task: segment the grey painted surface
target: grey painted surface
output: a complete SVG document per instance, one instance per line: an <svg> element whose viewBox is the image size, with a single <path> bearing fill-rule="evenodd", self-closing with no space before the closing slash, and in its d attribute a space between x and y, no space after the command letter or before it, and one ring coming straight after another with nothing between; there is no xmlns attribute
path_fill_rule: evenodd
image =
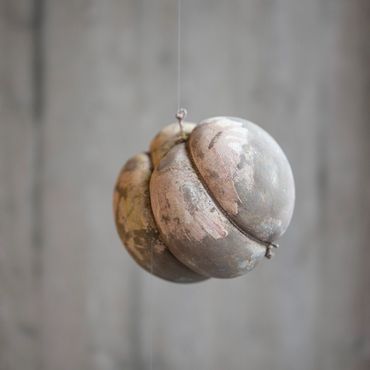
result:
<svg viewBox="0 0 370 370"><path fill-rule="evenodd" d="M272 134L290 158L296 180L297 200L295 215L276 257L242 278L228 281L215 280L187 287L161 282L139 269L122 248L114 228L111 203L113 186L121 164L135 153L146 149L155 133L172 120L176 106L176 3L172 0L112 0L106 1L0 0L0 370L45 369L118 369L137 370L150 368L151 357L154 369L203 369L208 370L241 369L364 370L370 368L370 285L368 236L370 224L369 65L370 8L367 0L194 1L183 1L183 105L188 108L191 122L218 115L240 116L255 121Z"/></svg>

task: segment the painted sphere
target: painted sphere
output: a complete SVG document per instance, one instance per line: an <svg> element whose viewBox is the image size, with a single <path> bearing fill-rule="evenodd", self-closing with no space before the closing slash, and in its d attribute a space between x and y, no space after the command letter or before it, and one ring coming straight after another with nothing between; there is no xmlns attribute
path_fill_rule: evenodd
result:
<svg viewBox="0 0 370 370"><path fill-rule="evenodd" d="M286 230L292 217L295 197L294 179L289 163L281 148L269 134L257 125L243 119L227 117L216 117L203 121L198 126L188 123L184 125L185 139L181 138L178 124L166 126L152 141L149 154L142 154L131 159L122 170L117 182L114 198L114 207L117 228L121 239L132 256L143 268L162 278L177 282L197 282L209 277L226 278L240 276L253 269L262 258L270 255L270 248Z"/></svg>

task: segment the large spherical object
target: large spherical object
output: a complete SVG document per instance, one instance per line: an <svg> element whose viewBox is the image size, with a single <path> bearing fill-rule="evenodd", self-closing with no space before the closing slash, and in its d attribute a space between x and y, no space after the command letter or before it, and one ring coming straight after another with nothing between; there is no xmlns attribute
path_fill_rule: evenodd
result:
<svg viewBox="0 0 370 370"><path fill-rule="evenodd" d="M155 219L163 237L164 242L178 259L187 266L200 274L210 277L227 278L241 275L252 269L258 261L265 256L265 246L248 237L235 228L217 205L198 177L188 157L184 142L176 146L170 151L155 170L152 176L150 186L152 207Z"/></svg>
<svg viewBox="0 0 370 370"><path fill-rule="evenodd" d="M116 227L119 235L128 252L139 265L149 272L163 279L179 283L190 283L205 280L206 278L189 269L175 258L161 239L151 210L149 194L149 182L153 168L150 156L146 153L142 153L135 156L128 161L122 169L119 175L115 186L113 204ZM177 136L177 132L176 135L170 135L169 140L173 140ZM164 140L168 146L168 140Z"/></svg>
<svg viewBox="0 0 370 370"><path fill-rule="evenodd" d="M285 232L290 222L294 208L295 190L292 171L288 161L281 148L269 134L257 125L243 119L224 117L217 117L203 121L193 132L189 141L189 153L200 176L215 200L235 223L246 232L263 241L274 241Z"/></svg>
<svg viewBox="0 0 370 370"><path fill-rule="evenodd" d="M293 175L288 161L280 147L270 135L258 126L243 119L226 117L217 117L203 121L197 126L188 122L183 125L185 138L181 136L178 124L166 126L152 141L149 154L141 154L130 160L122 170L116 185L114 206L117 229L123 242L130 253L143 268L162 278L177 282L194 282L203 280L208 277L229 278L242 275L254 268L264 256L269 256L271 247L287 228L292 216L295 194Z"/></svg>

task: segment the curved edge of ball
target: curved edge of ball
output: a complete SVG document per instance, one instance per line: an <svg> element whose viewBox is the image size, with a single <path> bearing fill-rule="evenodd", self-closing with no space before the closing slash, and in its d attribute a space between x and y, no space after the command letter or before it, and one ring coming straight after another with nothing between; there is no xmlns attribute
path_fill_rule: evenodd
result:
<svg viewBox="0 0 370 370"><path fill-rule="evenodd" d="M144 152L133 157L125 164L120 173L117 180L114 192L113 203L114 214L116 227L121 240L129 253L136 262L149 273L168 281L179 283L193 283L202 281L208 279L191 270L176 259L161 240L153 216L151 209L149 190L149 183L152 170L152 165L149 155Z"/></svg>
<svg viewBox="0 0 370 370"><path fill-rule="evenodd" d="M240 118L232 117L214 117L202 121L192 132L188 141L189 152L196 168L212 195L231 220L244 231L254 237L264 242L274 242L285 232L291 220L294 208L295 198L295 187L293 175L289 162L282 149L270 134L254 123Z"/></svg>
<svg viewBox="0 0 370 370"><path fill-rule="evenodd" d="M166 126L157 134L151 142L150 147L151 158L154 168L158 165L163 157L168 153L170 149L178 143L187 139L196 126L196 123L187 122L183 122L183 129L185 137L182 137L181 134L179 123L173 123Z"/></svg>

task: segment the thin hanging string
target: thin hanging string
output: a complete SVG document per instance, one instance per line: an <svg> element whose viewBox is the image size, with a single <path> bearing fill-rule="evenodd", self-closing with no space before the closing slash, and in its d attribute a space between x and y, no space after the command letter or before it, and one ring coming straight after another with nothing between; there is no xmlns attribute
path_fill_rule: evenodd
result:
<svg viewBox="0 0 370 370"><path fill-rule="evenodd" d="M181 50L181 0L178 0L177 3L177 110L179 113L181 102Z"/></svg>
<svg viewBox="0 0 370 370"><path fill-rule="evenodd" d="M181 107L181 100L182 78L182 73L181 54L182 48L181 41L181 20L182 0L178 0L177 3L177 112L175 116L178 121L180 129L181 138L185 139L184 129L183 126L183 122L187 114L187 110Z"/></svg>
<svg viewBox="0 0 370 370"><path fill-rule="evenodd" d="M177 112L175 116L178 121L180 129L181 137L185 138L184 130L183 126L183 122L187 114L187 110L185 108L181 108L181 98L182 78L181 71L182 73L181 56L181 6L182 0L177 0ZM154 281L153 272L153 265L154 257L153 244L151 247L151 259L150 268L151 274L149 286L149 297L151 309L149 311L149 321L150 331L149 335L150 357L150 370L153 370L153 304L154 300L153 295L153 279Z"/></svg>

